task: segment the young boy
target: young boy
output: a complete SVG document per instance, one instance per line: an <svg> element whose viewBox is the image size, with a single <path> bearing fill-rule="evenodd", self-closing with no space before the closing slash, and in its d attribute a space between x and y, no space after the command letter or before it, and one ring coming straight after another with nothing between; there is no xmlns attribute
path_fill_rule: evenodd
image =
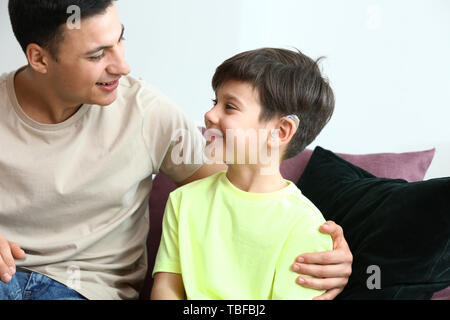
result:
<svg viewBox="0 0 450 320"><path fill-rule="evenodd" d="M302 194L295 184L282 178L279 169L282 160L295 156L313 141L329 120L334 110L334 95L329 85L322 77L317 63L301 53L288 50L267 48L242 53L226 61L217 69L212 82L216 97L213 108L204 116L208 131L214 131L213 154L229 163L228 170L179 188L170 194L163 221L163 233L153 273L155 279L152 291L152 299L240 299L244 300L279 299L311 299L321 292L295 284L297 274L291 270L292 259L300 253L332 250L331 236L320 233L318 229L325 221L318 209ZM236 153L238 145L245 146L241 154Z"/></svg>

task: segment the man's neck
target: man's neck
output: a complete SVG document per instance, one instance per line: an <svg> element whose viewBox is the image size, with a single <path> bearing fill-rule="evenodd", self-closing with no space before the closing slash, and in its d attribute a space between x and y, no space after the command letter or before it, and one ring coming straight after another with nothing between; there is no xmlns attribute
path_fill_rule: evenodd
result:
<svg viewBox="0 0 450 320"><path fill-rule="evenodd" d="M279 169L269 173L270 174L265 173L262 167L258 165L228 165L227 176L229 181L236 187L244 191L254 193L266 193L275 192L280 190L287 186L287 183L280 173Z"/></svg>
<svg viewBox="0 0 450 320"><path fill-rule="evenodd" d="M14 86L17 99L21 108L30 118L39 123L46 124L57 124L65 121L71 117L80 109L81 105L75 106L64 106L55 95L53 91L45 83L44 79L39 79L39 75L35 73L27 67L16 74L14 81Z"/></svg>

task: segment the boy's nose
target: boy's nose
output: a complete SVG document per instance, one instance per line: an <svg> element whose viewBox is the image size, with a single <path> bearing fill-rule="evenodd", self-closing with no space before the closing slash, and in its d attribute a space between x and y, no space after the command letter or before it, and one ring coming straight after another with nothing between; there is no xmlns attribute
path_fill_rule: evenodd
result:
<svg viewBox="0 0 450 320"><path fill-rule="evenodd" d="M213 108L205 114L204 118L205 122L205 126L208 128L218 123L218 118L216 114L215 113L215 108Z"/></svg>

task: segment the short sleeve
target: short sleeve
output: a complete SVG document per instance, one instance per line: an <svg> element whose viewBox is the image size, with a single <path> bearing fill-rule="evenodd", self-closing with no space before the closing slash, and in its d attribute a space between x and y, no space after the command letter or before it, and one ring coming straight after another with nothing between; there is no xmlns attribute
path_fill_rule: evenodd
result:
<svg viewBox="0 0 450 320"><path fill-rule="evenodd" d="M142 93L139 98L141 103L148 103L144 101L151 101L150 105L145 108L142 132L144 140L147 146L153 169L154 174L161 172L165 174L175 182L180 182L192 176L204 163L203 151L205 145L205 141L200 130L186 115L182 110L166 97L159 93L153 93L148 89L151 92Z"/></svg>
<svg viewBox="0 0 450 320"><path fill-rule="evenodd" d="M152 277L158 272L167 272L181 274L181 268L179 254L178 231L178 206L176 205L177 201L175 200L174 193L171 193L167 202L163 219L162 231L162 235L160 244L155 262L155 265L153 270Z"/></svg>
<svg viewBox="0 0 450 320"><path fill-rule="evenodd" d="M286 240L278 260L275 272L272 296L272 300L309 300L320 295L325 291L321 291L303 287L296 283L299 274L292 270L292 266L297 256L304 253L311 253L332 250L333 246L331 237L329 235L320 233L319 230L320 225L325 222L322 217L315 213L316 217L308 217L302 218L292 227Z"/></svg>

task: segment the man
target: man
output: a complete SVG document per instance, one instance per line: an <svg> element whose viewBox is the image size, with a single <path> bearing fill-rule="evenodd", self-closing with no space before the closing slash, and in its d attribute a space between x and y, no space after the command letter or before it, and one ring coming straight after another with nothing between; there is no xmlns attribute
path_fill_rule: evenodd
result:
<svg viewBox="0 0 450 320"><path fill-rule="evenodd" d="M151 175L160 172L165 173L180 186L225 169L224 165L177 164L172 155L177 142L172 137L180 129L190 133L192 150L182 150L196 159L201 158L203 139L194 124L168 99L145 83L128 76L130 69L124 58L123 28L112 0L58 0L9 0L9 9L13 30L27 57L28 66L0 77L0 147L8 152L0 153L0 299L133 299L137 297L146 273L145 241L148 233L148 195L151 189ZM328 291L319 298L331 299L341 292L351 272L352 257L340 227L330 222L321 230L332 235L334 248L331 252L304 255L296 261L293 256L293 270L316 278L299 277L299 285ZM81 10L79 29L68 23L67 9L72 6Z"/></svg>

